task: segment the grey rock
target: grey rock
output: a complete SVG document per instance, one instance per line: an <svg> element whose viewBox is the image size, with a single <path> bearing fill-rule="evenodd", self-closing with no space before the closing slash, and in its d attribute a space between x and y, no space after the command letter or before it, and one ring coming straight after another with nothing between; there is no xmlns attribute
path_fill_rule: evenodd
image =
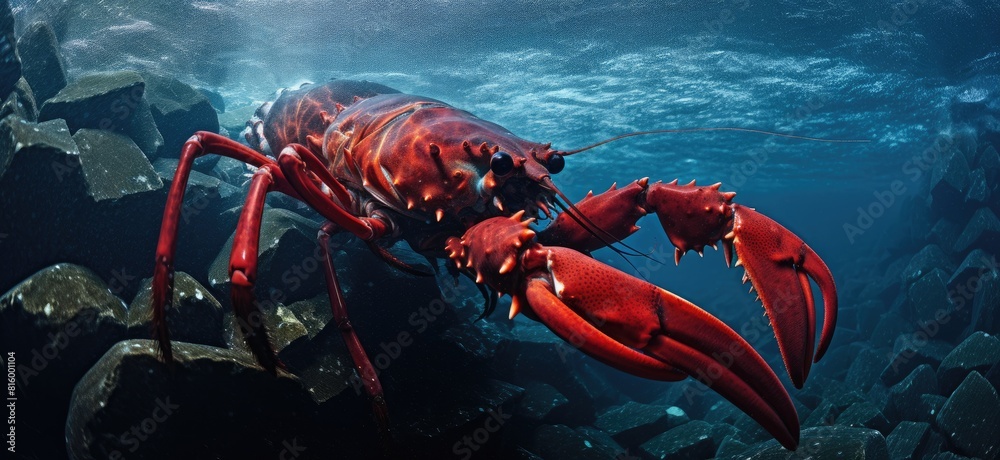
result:
<svg viewBox="0 0 1000 460"><path fill-rule="evenodd" d="M966 156L956 149L951 149L943 152L944 158L939 161L935 162L930 181L934 209L946 214L953 214L955 210L960 209L969 186L970 169Z"/></svg>
<svg viewBox="0 0 1000 460"><path fill-rule="evenodd" d="M955 223L948 219L942 218L932 227L931 232L928 238L928 241L942 247L952 247L957 239L962 229Z"/></svg>
<svg viewBox="0 0 1000 460"><path fill-rule="evenodd" d="M977 247L985 249L995 253L1000 246L1000 221L990 208L985 207L977 210L969 220L956 242L953 249L958 253L963 254L972 248Z"/></svg>
<svg viewBox="0 0 1000 460"><path fill-rule="evenodd" d="M972 249L954 272L948 281L948 289L953 291L960 297L967 301L972 301L972 293L977 290L977 283L985 276L989 274L995 274L1000 266L996 257L980 249Z"/></svg>
<svg viewBox="0 0 1000 460"><path fill-rule="evenodd" d="M612 460L621 456L622 452L612 447L608 447L595 442L585 434L563 425L543 425L536 430L532 437L532 451L546 460Z"/></svg>
<svg viewBox="0 0 1000 460"><path fill-rule="evenodd" d="M901 421L926 421L930 418L930 414L924 412L919 403L921 395L938 393L937 379L932 368L926 364L919 366L903 380L890 388L889 403L892 412L890 419Z"/></svg>
<svg viewBox="0 0 1000 460"><path fill-rule="evenodd" d="M926 328L933 328L935 337L941 339L949 339L959 336L969 323L969 315L970 309L958 309L952 302L947 283L948 276L943 269L933 268L911 285L908 291L908 302L913 311L913 316L917 323Z"/></svg>
<svg viewBox="0 0 1000 460"><path fill-rule="evenodd" d="M0 349L15 353L18 406L17 419L17 441L33 450L39 457L54 458L65 457L65 446L62 428L70 407L70 398L75 384L87 371L113 344L126 337L125 304L109 291L107 285L92 272L76 265L60 264L41 270L0 297Z"/></svg>
<svg viewBox="0 0 1000 460"><path fill-rule="evenodd" d="M606 432L619 443L626 446L639 445L655 436L668 430L688 422L689 418L683 410L675 406L661 406L645 404L630 401L623 405L611 408L599 416L595 423L596 427Z"/></svg>
<svg viewBox="0 0 1000 460"><path fill-rule="evenodd" d="M972 302L972 322L970 325L970 334L975 331L981 331L993 334L1000 333L1000 276L990 273L979 279L980 284L977 286L973 283L974 292ZM961 301L966 301L963 297Z"/></svg>
<svg viewBox="0 0 1000 460"><path fill-rule="evenodd" d="M165 158L177 158L184 143L197 131L219 132L218 115L207 98L194 88L174 78L148 74L144 74L143 78L146 84L146 98L149 103L155 123L164 140L163 145L157 156ZM218 161L219 155L212 155L211 158ZM205 166L210 170L215 164Z"/></svg>
<svg viewBox="0 0 1000 460"><path fill-rule="evenodd" d="M978 168L973 170L970 176L970 184L965 199L968 202L982 204L988 202L990 195L990 185L987 181L985 173L982 168Z"/></svg>
<svg viewBox="0 0 1000 460"><path fill-rule="evenodd" d="M169 326L171 340L220 347L225 347L223 319L224 313L222 306L212 295L209 290L185 272L174 272L173 300L172 307L167 312L167 322ZM129 335L134 338L149 338L151 333L152 299L152 286L151 279L146 279L128 309L128 319Z"/></svg>
<svg viewBox="0 0 1000 460"><path fill-rule="evenodd" d="M878 380L882 369L886 366L887 360L886 354L869 348L861 350L856 356L851 364L847 374L846 383L862 390L866 390Z"/></svg>
<svg viewBox="0 0 1000 460"><path fill-rule="evenodd" d="M718 446L712 436L713 426L700 420L694 420L670 430L643 443L640 447L640 451L649 457L661 459L667 458L676 459L701 459L711 457L717 450Z"/></svg>
<svg viewBox="0 0 1000 460"><path fill-rule="evenodd" d="M990 145L985 148L979 155L976 167L983 170L987 183L991 184L995 184L998 179L1000 179L1000 156L994 146Z"/></svg>
<svg viewBox="0 0 1000 460"><path fill-rule="evenodd" d="M9 93L16 82L21 75L22 65L21 61L16 52L16 44L14 36L14 28L15 24L13 12L8 1L4 1L0 3L0 47L6 50L0 57L7 60L4 71L0 75L0 98L5 97Z"/></svg>
<svg viewBox="0 0 1000 460"><path fill-rule="evenodd" d="M80 151L80 165L87 185L88 193L95 201L118 199L127 196L159 190L163 185L150 163L131 139L124 135L110 131L87 129L80 129L72 136Z"/></svg>
<svg viewBox="0 0 1000 460"><path fill-rule="evenodd" d="M825 459L887 460L889 456L885 438L878 431L870 429L835 426L809 428L802 430L800 438L800 445L796 453L792 454L773 440L755 446L739 455L742 459L757 460L786 460L800 455L804 458Z"/></svg>
<svg viewBox="0 0 1000 460"><path fill-rule="evenodd" d="M723 439L718 448L715 454L715 458L726 458L735 457L744 452L750 447L733 436L730 436Z"/></svg>
<svg viewBox="0 0 1000 460"><path fill-rule="evenodd" d="M39 116L40 121L63 118L73 133L82 128L88 128L117 131L129 135L149 158L155 157L156 151L164 142L157 130L144 95L145 83L138 73L126 71L84 76L66 86L42 105Z"/></svg>
<svg viewBox="0 0 1000 460"><path fill-rule="evenodd" d="M29 121L36 121L38 116L37 109L37 103L32 89L25 79L21 78L15 85L13 89L0 106L0 120L10 115L16 115L16 116Z"/></svg>
<svg viewBox="0 0 1000 460"><path fill-rule="evenodd" d="M819 426L832 425L835 421L840 412L834 405L828 402L824 402L810 413L808 417L804 419L802 426L815 427Z"/></svg>
<svg viewBox="0 0 1000 460"><path fill-rule="evenodd" d="M543 383L539 383L527 386L523 397L518 405L516 414L529 420L536 422L546 422L550 423L564 421L560 416L560 412L565 410L570 401L556 389L550 385Z"/></svg>
<svg viewBox="0 0 1000 460"><path fill-rule="evenodd" d="M935 244L929 244L923 248L911 258L901 273L904 285L908 286L936 268L951 272L954 268L948 256L942 248Z"/></svg>
<svg viewBox="0 0 1000 460"><path fill-rule="evenodd" d="M65 435L70 457L75 460L113 458L117 451L121 457L152 458L195 458L207 451L225 453L226 458L255 457L277 457L285 447L281 441L294 440L307 447L309 455L347 455L358 446L348 440L363 440L363 431L352 427L349 416L333 422L340 427L335 433L319 428L320 420L317 406L297 379L280 371L276 377L257 367L248 355L236 351L179 342L174 343L175 364L173 372L159 360L154 343L148 340L132 340L118 343L85 375L73 392L72 409L66 422ZM153 424L154 429L141 431L142 437L136 437L131 428L137 424L141 427ZM198 443L177 442L178 439L197 439ZM246 420L266 420L267 423L245 423Z"/></svg>
<svg viewBox="0 0 1000 460"><path fill-rule="evenodd" d="M891 460L916 460L920 459L925 445L930 433L930 424L921 422L914 422L904 421L899 424L886 439Z"/></svg>
<svg viewBox="0 0 1000 460"><path fill-rule="evenodd" d="M214 91L203 88L198 88L197 91L202 95L207 98L212 106L217 112L222 113L226 111L225 101L222 95Z"/></svg>
<svg viewBox="0 0 1000 460"><path fill-rule="evenodd" d="M926 364L936 369L945 356L954 348L948 343L940 341L923 339L924 336L915 337L917 334L903 336L906 338L896 350L888 365L883 370L880 376L882 382L887 385L894 385L910 374L918 366Z"/></svg>
<svg viewBox="0 0 1000 460"><path fill-rule="evenodd" d="M946 402L947 398L943 396L934 394L925 394L920 396L920 412L929 414L932 416L936 416Z"/></svg>
<svg viewBox="0 0 1000 460"><path fill-rule="evenodd" d="M545 382L556 388L573 403L571 410L572 415L578 423L588 423L593 422L597 408L613 404L620 395L602 376L595 372L584 355L571 345L556 336L543 326L521 323L513 329L514 340L506 347L498 352L494 368L516 384L525 385L534 382ZM666 405L673 405L667 401Z"/></svg>
<svg viewBox="0 0 1000 460"><path fill-rule="evenodd" d="M1000 437L1000 401L994 388L977 372L971 372L948 399L935 419L937 425L959 452L966 455L988 459L996 459L1000 454L1000 445L996 442Z"/></svg>
<svg viewBox="0 0 1000 460"><path fill-rule="evenodd" d="M852 405L842 412L838 417L836 421L838 425L857 427L861 427L875 429L884 434L889 433L890 429L889 422L879 409L866 402L860 402Z"/></svg>
<svg viewBox="0 0 1000 460"><path fill-rule="evenodd" d="M55 34L51 27L46 22L34 22L27 27L18 40L17 47L19 54L25 59L22 63L22 73L33 89L38 100L45 101L56 95L63 88L67 85L67 75L64 63Z"/></svg>
<svg viewBox="0 0 1000 460"><path fill-rule="evenodd" d="M946 356L937 369L937 378L942 394L946 395L951 394L966 377L970 373L975 371L981 374L987 373L992 366L1000 362L1000 340L983 332L975 332L967 338Z"/></svg>
<svg viewBox="0 0 1000 460"><path fill-rule="evenodd" d="M876 348L891 347L898 336L912 332L915 326L912 321L907 321L902 315L891 309L881 317L870 340L871 345Z"/></svg>

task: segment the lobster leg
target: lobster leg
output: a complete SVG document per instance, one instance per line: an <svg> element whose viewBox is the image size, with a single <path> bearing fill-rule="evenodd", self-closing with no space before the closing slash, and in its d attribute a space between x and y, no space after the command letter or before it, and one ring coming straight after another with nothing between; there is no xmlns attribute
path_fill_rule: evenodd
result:
<svg viewBox="0 0 1000 460"><path fill-rule="evenodd" d="M278 169L274 164L268 164L263 166L254 173L246 201L237 226L232 247L229 270L231 282L231 299L244 339L260 365L273 374L277 368L285 368L278 358L270 341L269 336L253 291L256 275L260 228L266 195L275 182L271 171Z"/></svg>
<svg viewBox="0 0 1000 460"><path fill-rule="evenodd" d="M372 402L372 409L384 441L390 441L388 409L381 384L376 371L363 347L355 330L349 319L339 282L333 263L333 259L328 245L330 233L335 227L328 222L318 233L318 242L322 250L323 264L333 318L342 335L355 366L356 371L364 386L365 390Z"/></svg>
<svg viewBox="0 0 1000 460"><path fill-rule="evenodd" d="M168 196L161 225L156 253L156 262L152 284L153 294L152 323L153 337L158 343L160 352L165 362L172 363L173 359L166 316L166 312L171 306L173 298L173 270L178 226L181 216L185 189L195 159L209 153L224 155L252 165L259 168L269 164L273 165L275 161L234 141L214 133L199 131L186 142L182 149L179 163ZM287 187L278 187L279 190L296 198L295 191ZM272 171L279 175L281 171Z"/></svg>
<svg viewBox="0 0 1000 460"><path fill-rule="evenodd" d="M541 244L567 246L583 251L589 251L604 246L608 238L598 238L602 234L621 240L637 230L635 222L645 214L656 213L675 249L675 263L690 249L702 254L705 247L722 244L728 265L731 261L734 249L746 273L744 282L749 280L758 294L772 323L785 366L794 385L800 389L813 363L823 356L831 341L837 315L837 296L832 274L816 253L798 237L777 223L752 209L732 203L735 192L719 192L720 184L699 187L694 184L654 183L641 179L621 188L614 187L600 195L590 194L568 212L583 214L598 230L589 232L564 212L538 236ZM824 301L824 324L819 346L815 346L816 313L809 278L820 287Z"/></svg>

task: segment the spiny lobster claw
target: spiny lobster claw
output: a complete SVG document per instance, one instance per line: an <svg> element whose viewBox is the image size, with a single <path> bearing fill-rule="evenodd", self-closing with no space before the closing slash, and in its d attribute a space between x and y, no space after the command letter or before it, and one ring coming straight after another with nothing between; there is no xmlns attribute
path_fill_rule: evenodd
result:
<svg viewBox="0 0 1000 460"><path fill-rule="evenodd" d="M675 263L687 251L693 249L701 253L704 247L722 243L727 264L731 263L734 248L738 258L736 265L745 267L744 283L749 280L756 291L774 328L775 335L786 368L794 386L801 389L813 362L818 361L828 349L836 323L837 309L836 287L830 270L814 251L794 234L776 222L750 208L730 203L735 193L719 191L719 184L710 186L678 185L674 182L667 184L657 183L649 186L646 197L646 206L657 214L665 231L676 248ZM824 323L820 342L814 354L816 313L809 277L816 282L822 292L824 304Z"/></svg>
<svg viewBox="0 0 1000 460"><path fill-rule="evenodd" d="M559 336L582 351L611 366L638 376L660 380L681 380L687 375L695 377L728 399L756 420L787 448L794 449L799 440L799 422L790 398L778 378L759 354L741 337L721 321L687 301L663 289L608 266L572 249L541 246L519 212L510 218L499 217L486 220L470 228L462 238L450 238L446 244L451 258L459 268L473 272L478 280L512 296L511 317L520 312L543 323Z"/></svg>

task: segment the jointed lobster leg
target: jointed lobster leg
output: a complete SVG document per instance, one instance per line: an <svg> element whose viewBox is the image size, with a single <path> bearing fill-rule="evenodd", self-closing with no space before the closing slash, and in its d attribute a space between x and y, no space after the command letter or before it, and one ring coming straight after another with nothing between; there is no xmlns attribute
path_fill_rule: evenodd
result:
<svg viewBox="0 0 1000 460"><path fill-rule="evenodd" d="M676 248L675 261L679 262L682 255L692 249L700 253L708 246L722 245L729 264L734 249L746 271L745 281L751 281L774 325L775 334L787 370L794 385L801 388L813 361L821 358L829 345L836 322L837 308L836 288L830 271L814 251L794 234L772 220L750 208L730 203L735 193L719 191L719 184L699 187L693 182L687 185L656 183L650 184L646 178L621 188L614 188L598 196L590 194L576 205L576 209L607 234L622 239L638 229L634 224L643 214L656 213L667 235ZM538 235L542 244L566 246L585 251L601 247L607 239L599 239L564 214ZM815 327L815 310L809 278L815 280L823 294L825 315L822 335L814 357Z"/></svg>
<svg viewBox="0 0 1000 460"><path fill-rule="evenodd" d="M246 201L240 217L234 237L230 259L229 271L231 282L231 296L232 304L241 328L242 335L259 363L268 371L274 373L277 367L284 369L284 365L279 360L270 341L269 336L253 291L256 278L260 228L266 195L274 183L273 170L278 169L274 164L268 164L263 166L254 173Z"/></svg>
<svg viewBox="0 0 1000 460"><path fill-rule="evenodd" d="M214 133L199 131L188 140L183 147L168 197L161 226L156 254L156 262L152 284L153 294L152 325L154 339L158 341L160 351L166 363L171 363L173 359L166 314L172 303L174 257L176 250L177 231L182 212L183 200L187 182L195 159L207 153L213 153L226 156L242 161L259 168L269 164L274 165L274 161L234 141ZM283 180L278 182L278 190L295 197L295 192L286 186L281 186ZM272 174L280 175L280 171L274 170Z"/></svg>
<svg viewBox="0 0 1000 460"><path fill-rule="evenodd" d="M334 321L340 330L358 374L367 394L371 398L374 414L384 440L389 441L389 423L387 406L382 387L375 369L368 357L348 316L346 308L328 245L330 233L334 228L332 224L328 223L318 232L318 242L322 250L325 277Z"/></svg>

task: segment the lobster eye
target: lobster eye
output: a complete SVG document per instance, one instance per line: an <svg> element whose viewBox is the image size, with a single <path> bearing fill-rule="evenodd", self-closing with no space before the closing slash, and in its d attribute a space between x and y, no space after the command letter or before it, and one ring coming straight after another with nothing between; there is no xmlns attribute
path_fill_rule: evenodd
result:
<svg viewBox="0 0 1000 460"><path fill-rule="evenodd" d="M497 176L505 176L511 173L514 168L514 160L508 152L499 151L491 157L490 167L492 172Z"/></svg>
<svg viewBox="0 0 1000 460"><path fill-rule="evenodd" d="M552 174L556 174L560 172L564 169L565 165L565 161L562 155L557 154L553 154L546 163L546 167L548 171Z"/></svg>

